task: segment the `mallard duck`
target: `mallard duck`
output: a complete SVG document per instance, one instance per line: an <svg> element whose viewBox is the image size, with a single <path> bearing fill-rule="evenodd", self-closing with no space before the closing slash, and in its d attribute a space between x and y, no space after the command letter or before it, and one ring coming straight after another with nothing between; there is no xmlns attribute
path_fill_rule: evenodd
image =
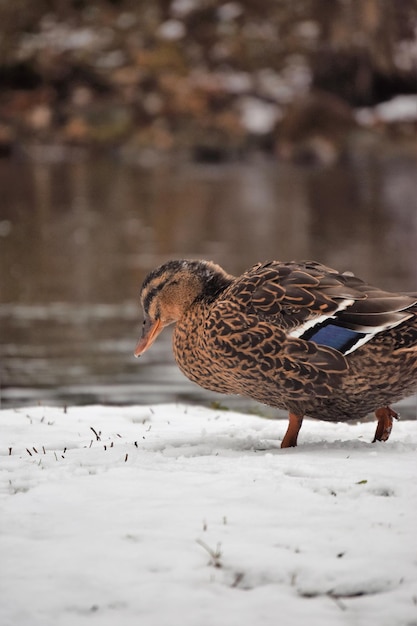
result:
<svg viewBox="0 0 417 626"><path fill-rule="evenodd" d="M177 365L187 377L206 389L227 394L237 394L289 411L289 425L280 447L295 447L304 416L332 422L361 419L374 410L378 421L374 441L387 441L396 413L389 405L417 391L417 294L390 293L369 285L350 273L342 273L316 262L271 262L258 263L239 277L234 277L212 262L197 260L173 260L148 273L141 288L141 301L144 312L143 332L134 354L139 357L150 347L164 327L174 323L173 349Z"/></svg>

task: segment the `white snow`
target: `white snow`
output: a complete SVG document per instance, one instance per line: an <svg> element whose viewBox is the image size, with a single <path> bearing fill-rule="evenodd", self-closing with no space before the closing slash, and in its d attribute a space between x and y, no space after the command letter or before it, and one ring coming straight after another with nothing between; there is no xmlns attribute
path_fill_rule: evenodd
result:
<svg viewBox="0 0 417 626"><path fill-rule="evenodd" d="M229 22L234 20L242 15L243 9L242 4L235 2L227 2L219 7L217 10L217 14L221 21Z"/></svg>
<svg viewBox="0 0 417 626"><path fill-rule="evenodd" d="M325 626L411 626L417 624L417 421L396 422L389 442L373 444L374 422L352 425L305 421L297 449L279 449L287 422L229 412L174 405L116 407L27 408L0 410L0 626L74 626L93 625L196 626L294 625Z"/></svg>
<svg viewBox="0 0 417 626"><path fill-rule="evenodd" d="M186 34L186 29L184 23L178 20L174 19L169 19L160 25L157 30L158 35L162 38L166 40L175 41L183 38Z"/></svg>
<svg viewBox="0 0 417 626"><path fill-rule="evenodd" d="M277 120L281 119L281 112L278 106L276 105L251 96L246 96L239 99L239 106L242 123L246 130L255 134L266 134L272 130Z"/></svg>
<svg viewBox="0 0 417 626"><path fill-rule="evenodd" d="M417 95L399 95L388 101L380 104L375 107L376 114L381 119L387 122L404 121L417 121Z"/></svg>
<svg viewBox="0 0 417 626"><path fill-rule="evenodd" d="M390 123L409 122L411 123L417 121L417 95L399 95L390 100L379 104L372 108L366 108L358 109L355 115L359 124L370 125L380 121L390 124Z"/></svg>

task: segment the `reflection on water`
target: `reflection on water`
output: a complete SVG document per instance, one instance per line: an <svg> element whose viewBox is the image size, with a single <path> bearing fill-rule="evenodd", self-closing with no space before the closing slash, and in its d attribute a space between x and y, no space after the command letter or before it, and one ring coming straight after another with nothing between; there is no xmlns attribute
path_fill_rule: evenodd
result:
<svg viewBox="0 0 417 626"><path fill-rule="evenodd" d="M188 382L175 367L171 353L169 331L138 363L132 355L140 324L137 294L144 273L171 257L197 257L215 260L232 273L238 273L261 259L315 259L342 270L348 269L389 290L417 290L417 185L415 157L395 153L374 158L358 155L345 164L326 169L308 170L274 162L255 162L217 166L163 163L148 170L116 161L76 159L72 162L0 162L0 250L1 272L0 318L2 406L34 402L74 402L145 403L176 400L209 401L219 398Z"/></svg>

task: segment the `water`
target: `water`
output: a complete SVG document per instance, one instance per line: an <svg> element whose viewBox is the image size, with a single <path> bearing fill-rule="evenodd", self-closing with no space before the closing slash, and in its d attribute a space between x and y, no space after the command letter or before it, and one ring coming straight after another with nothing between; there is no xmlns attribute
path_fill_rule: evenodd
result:
<svg viewBox="0 0 417 626"><path fill-rule="evenodd" d="M233 407L252 408L254 404L211 394L186 380L174 365L168 330L138 362L131 356L139 333L141 313L137 299L140 283L148 271L169 258L191 257L212 259L236 275L261 259L315 259L342 270L348 269L385 289L417 291L417 184L415 155L392 151L371 157L367 154L354 154L348 163L324 169L308 169L257 159L240 164L214 165L162 162L150 168L108 159L89 159L79 155L70 160L0 161L0 252L1 274L0 313L1 381L2 407L38 403L144 403L172 401L205 402L219 401ZM415 415L415 399L405 402L406 415Z"/></svg>

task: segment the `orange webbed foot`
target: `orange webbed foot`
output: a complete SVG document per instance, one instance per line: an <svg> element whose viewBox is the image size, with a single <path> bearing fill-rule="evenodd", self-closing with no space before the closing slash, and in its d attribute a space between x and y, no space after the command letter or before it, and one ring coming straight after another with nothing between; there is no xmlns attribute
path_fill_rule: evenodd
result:
<svg viewBox="0 0 417 626"><path fill-rule="evenodd" d="M378 422L373 442L380 441L388 441L392 428L394 419L399 419L399 415L389 407L387 406L378 408L375 412Z"/></svg>
<svg viewBox="0 0 417 626"><path fill-rule="evenodd" d="M287 430L281 444L281 448L296 447L297 443L298 434L300 430L303 420L303 416L299 416L289 412L289 422Z"/></svg>

